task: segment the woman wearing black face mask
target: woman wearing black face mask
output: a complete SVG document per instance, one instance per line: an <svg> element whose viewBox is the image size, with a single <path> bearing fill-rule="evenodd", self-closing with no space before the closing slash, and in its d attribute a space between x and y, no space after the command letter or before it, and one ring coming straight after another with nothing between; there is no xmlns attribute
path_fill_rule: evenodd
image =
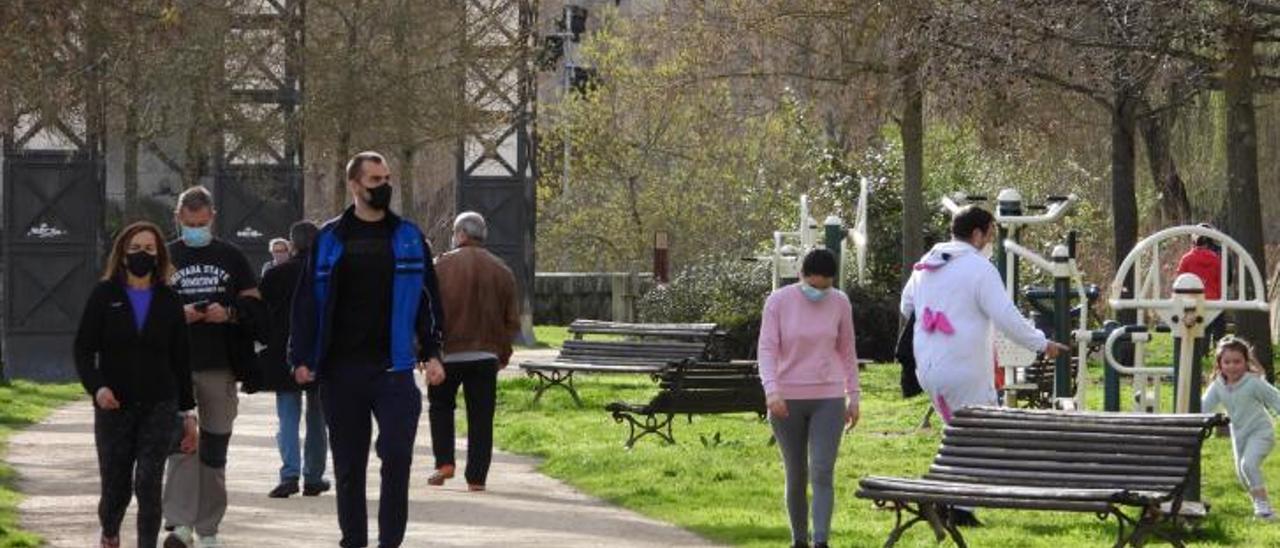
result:
<svg viewBox="0 0 1280 548"><path fill-rule="evenodd" d="M75 341L74 351L77 370L84 388L95 400L95 434L101 480L101 496L98 508L102 548L119 548L121 525L132 494L138 498L137 547L155 547L161 523L161 489L166 458L177 441L179 451L194 452L197 438L191 378L188 363L188 335L181 299L167 284L173 270L158 226L143 222L127 226L116 239L101 281L94 289L86 305Z"/></svg>

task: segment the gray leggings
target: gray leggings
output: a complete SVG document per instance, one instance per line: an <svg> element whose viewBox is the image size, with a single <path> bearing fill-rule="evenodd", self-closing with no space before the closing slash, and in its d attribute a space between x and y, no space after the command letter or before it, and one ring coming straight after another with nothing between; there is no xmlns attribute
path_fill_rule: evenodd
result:
<svg viewBox="0 0 1280 548"><path fill-rule="evenodd" d="M770 421L782 455L786 478L786 503L789 515L793 542L808 542L809 508L806 492L807 484L812 483L813 541L821 543L828 542L834 502L833 478L835 462L841 440L845 406L844 398L808 400L786 400L788 416L785 420L770 416Z"/></svg>

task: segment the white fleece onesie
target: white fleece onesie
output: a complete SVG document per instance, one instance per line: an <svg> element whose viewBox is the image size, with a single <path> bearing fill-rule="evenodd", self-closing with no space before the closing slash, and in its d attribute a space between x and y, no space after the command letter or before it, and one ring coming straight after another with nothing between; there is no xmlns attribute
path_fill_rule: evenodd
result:
<svg viewBox="0 0 1280 548"><path fill-rule="evenodd" d="M998 402L994 384L994 352L993 323L1012 341L1030 350L1043 351L1048 342L1044 334L1030 325L1008 296L995 266L968 242L952 241L935 245L919 262L902 292L900 310L903 315L915 314L914 349L919 383L928 392L939 415L948 423L953 410L969 405L994 405Z"/></svg>

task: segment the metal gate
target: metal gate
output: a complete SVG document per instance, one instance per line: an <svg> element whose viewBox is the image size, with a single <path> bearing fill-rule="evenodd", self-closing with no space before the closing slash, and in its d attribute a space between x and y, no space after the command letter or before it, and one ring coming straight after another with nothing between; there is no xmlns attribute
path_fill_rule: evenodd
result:
<svg viewBox="0 0 1280 548"><path fill-rule="evenodd" d="M6 154L4 165L4 322L3 369L5 378L20 378L46 381L75 379L72 345L83 306L101 272L100 239L102 234L104 194L99 165L87 154L64 151L23 151Z"/></svg>
<svg viewBox="0 0 1280 548"><path fill-rule="evenodd" d="M220 171L216 187L219 218L216 228L220 237L236 245L248 257L255 272L265 262L270 259L267 244L272 238L287 237L290 226L303 216L300 171L290 166L258 166L226 166Z"/></svg>

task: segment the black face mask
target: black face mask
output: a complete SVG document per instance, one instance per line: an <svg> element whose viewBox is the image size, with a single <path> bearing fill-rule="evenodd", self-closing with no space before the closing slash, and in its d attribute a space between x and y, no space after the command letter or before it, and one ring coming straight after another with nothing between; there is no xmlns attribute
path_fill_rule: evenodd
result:
<svg viewBox="0 0 1280 548"><path fill-rule="evenodd" d="M374 188L368 189L369 195L368 205L372 208L378 210L383 211L387 210L390 204L392 195L392 186L388 183Z"/></svg>
<svg viewBox="0 0 1280 548"><path fill-rule="evenodd" d="M151 275L155 271L157 259L156 256L146 252L140 251L126 254L126 265L130 273L137 277L146 277Z"/></svg>

